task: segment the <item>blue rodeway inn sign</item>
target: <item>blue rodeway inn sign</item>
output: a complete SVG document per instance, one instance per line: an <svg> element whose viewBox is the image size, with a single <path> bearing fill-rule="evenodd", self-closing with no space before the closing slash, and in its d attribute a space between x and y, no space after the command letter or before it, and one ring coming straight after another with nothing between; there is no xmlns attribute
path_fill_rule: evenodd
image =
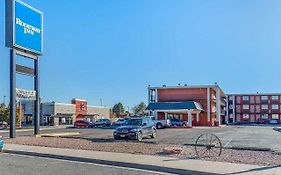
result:
<svg viewBox="0 0 281 175"><path fill-rule="evenodd" d="M13 47L29 51L37 55L41 55L43 51L43 13L36 9L18 0L6 0L6 46L11 48Z"/></svg>
<svg viewBox="0 0 281 175"><path fill-rule="evenodd" d="M5 45L10 48L10 103L9 107L10 111L10 138L16 138L16 101L17 97L24 98L31 94L32 94L34 102L34 134L37 135L40 133L40 81L39 67L40 57L43 52L43 13L27 4L19 0L5 0L5 24L6 30L5 37L6 41ZM34 81L34 89L26 91L20 90L16 88L16 74L20 74L33 77ZM16 57L19 56L33 60L34 65L29 67L29 66L18 64Z"/></svg>

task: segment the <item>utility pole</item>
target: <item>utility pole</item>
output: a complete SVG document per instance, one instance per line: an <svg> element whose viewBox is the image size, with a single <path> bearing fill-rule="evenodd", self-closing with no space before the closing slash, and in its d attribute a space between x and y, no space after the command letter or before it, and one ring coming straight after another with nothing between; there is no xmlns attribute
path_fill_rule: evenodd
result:
<svg viewBox="0 0 281 175"><path fill-rule="evenodd" d="M102 99L100 97L100 106L103 106Z"/></svg>
<svg viewBox="0 0 281 175"><path fill-rule="evenodd" d="M6 106L5 103L6 96L4 94L3 98L3 102L4 106Z"/></svg>

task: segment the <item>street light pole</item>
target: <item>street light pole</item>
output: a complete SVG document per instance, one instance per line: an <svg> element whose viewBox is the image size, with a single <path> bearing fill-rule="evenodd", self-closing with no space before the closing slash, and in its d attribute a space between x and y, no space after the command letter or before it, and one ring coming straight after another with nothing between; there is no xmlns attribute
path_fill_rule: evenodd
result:
<svg viewBox="0 0 281 175"><path fill-rule="evenodd" d="M102 99L100 97L100 105L103 106Z"/></svg>
<svg viewBox="0 0 281 175"><path fill-rule="evenodd" d="M3 99L3 103L5 107L5 102L6 96L4 94Z"/></svg>

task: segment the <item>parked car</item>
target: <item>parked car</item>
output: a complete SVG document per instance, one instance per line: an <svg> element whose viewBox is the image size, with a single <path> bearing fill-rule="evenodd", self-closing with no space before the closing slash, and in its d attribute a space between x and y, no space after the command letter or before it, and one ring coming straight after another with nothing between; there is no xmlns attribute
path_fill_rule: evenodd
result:
<svg viewBox="0 0 281 175"><path fill-rule="evenodd" d="M258 124L264 124L268 123L268 119L258 118L257 121Z"/></svg>
<svg viewBox="0 0 281 175"><path fill-rule="evenodd" d="M93 124L90 122L86 120L78 120L74 122L74 127L77 128L88 128L93 127Z"/></svg>
<svg viewBox="0 0 281 175"><path fill-rule="evenodd" d="M115 129L113 135L115 139L123 139L121 138L135 139L139 141L142 141L143 137L149 136L152 138L156 138L156 129L154 123L150 117L139 117L135 118L135 117L127 120L124 126L121 126Z"/></svg>
<svg viewBox="0 0 281 175"><path fill-rule="evenodd" d="M169 127L171 126L171 122L168 118L168 120L157 120L154 116L150 116L150 117L154 123L157 129L159 129Z"/></svg>
<svg viewBox="0 0 281 175"><path fill-rule="evenodd" d="M187 122L183 121L179 120L181 119L177 119L173 118L175 119L171 119L171 126L187 126Z"/></svg>
<svg viewBox="0 0 281 175"><path fill-rule="evenodd" d="M111 121L108 119L99 119L97 120L93 123L95 127L96 125L96 127L103 126L101 127L110 126L111 125Z"/></svg>
<svg viewBox="0 0 281 175"><path fill-rule="evenodd" d="M125 122L129 119L127 118L119 118L118 120L112 123L112 125L119 126L121 126L125 124Z"/></svg>
<svg viewBox="0 0 281 175"><path fill-rule="evenodd" d="M6 129L8 127L8 123L6 122L0 122L0 129Z"/></svg>
<svg viewBox="0 0 281 175"><path fill-rule="evenodd" d="M279 120L277 119L271 119L267 122L270 124L279 124Z"/></svg>

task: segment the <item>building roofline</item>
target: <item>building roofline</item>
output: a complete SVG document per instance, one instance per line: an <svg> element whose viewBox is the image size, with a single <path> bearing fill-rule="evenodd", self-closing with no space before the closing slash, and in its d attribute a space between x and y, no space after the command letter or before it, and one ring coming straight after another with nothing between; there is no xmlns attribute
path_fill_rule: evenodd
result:
<svg viewBox="0 0 281 175"><path fill-rule="evenodd" d="M72 100L78 101L82 101L86 102L88 101L84 99L72 98Z"/></svg>
<svg viewBox="0 0 281 175"><path fill-rule="evenodd" d="M190 85L186 86L186 85L181 86L183 85L179 86L161 86L155 87L157 86L151 87L153 86L147 88L150 89L175 89L190 88L219 88L225 97L226 95L222 89L219 85L215 84L216 85Z"/></svg>
<svg viewBox="0 0 281 175"><path fill-rule="evenodd" d="M71 106L75 106L75 104L66 103L54 102L44 102L41 104L51 104L64 105Z"/></svg>
<svg viewBox="0 0 281 175"><path fill-rule="evenodd" d="M100 108L107 109L111 109L109 107L101 106L90 105L86 106L89 108L90 107Z"/></svg>
<svg viewBox="0 0 281 175"><path fill-rule="evenodd" d="M249 95L281 95L281 93L232 93L230 94L225 94L228 96L237 96L240 95L238 96Z"/></svg>

